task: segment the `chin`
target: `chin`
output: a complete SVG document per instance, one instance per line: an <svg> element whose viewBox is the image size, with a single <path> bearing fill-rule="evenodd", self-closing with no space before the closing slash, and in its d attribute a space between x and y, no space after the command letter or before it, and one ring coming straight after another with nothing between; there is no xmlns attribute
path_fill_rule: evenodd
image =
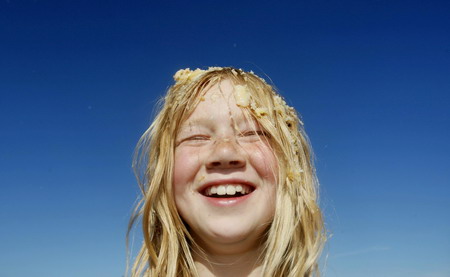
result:
<svg viewBox="0 0 450 277"><path fill-rule="evenodd" d="M226 225L216 225L206 232L210 234L205 235L209 241L220 244L226 244L230 245L242 243L255 243L260 240L267 229L268 224L260 227L254 226L239 226L238 224L246 221L241 218L237 224L237 222L233 222Z"/></svg>

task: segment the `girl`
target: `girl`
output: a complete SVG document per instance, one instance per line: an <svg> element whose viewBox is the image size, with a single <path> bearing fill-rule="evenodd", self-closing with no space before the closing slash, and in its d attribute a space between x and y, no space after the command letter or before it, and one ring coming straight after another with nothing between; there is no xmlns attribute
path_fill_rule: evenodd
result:
<svg viewBox="0 0 450 277"><path fill-rule="evenodd" d="M139 141L134 166L143 195L130 222L130 229L138 217L142 217L144 242L131 270L131 276L311 276L319 274L317 263L325 239L322 215L317 203L317 181L311 158L311 150L302 124L293 108L288 106L272 87L252 72L245 72L239 69L214 67L207 70L180 70L174 76L175 84L169 88L161 109L154 121Z"/></svg>

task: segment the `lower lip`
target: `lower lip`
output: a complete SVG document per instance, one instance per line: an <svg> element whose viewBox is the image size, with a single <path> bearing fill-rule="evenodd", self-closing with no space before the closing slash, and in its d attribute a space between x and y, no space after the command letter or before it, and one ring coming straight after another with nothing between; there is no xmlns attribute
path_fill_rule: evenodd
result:
<svg viewBox="0 0 450 277"><path fill-rule="evenodd" d="M209 197L204 196L209 203L215 206L221 207L225 207L234 206L238 205L247 200L253 193L254 192L238 197L221 198L217 198Z"/></svg>

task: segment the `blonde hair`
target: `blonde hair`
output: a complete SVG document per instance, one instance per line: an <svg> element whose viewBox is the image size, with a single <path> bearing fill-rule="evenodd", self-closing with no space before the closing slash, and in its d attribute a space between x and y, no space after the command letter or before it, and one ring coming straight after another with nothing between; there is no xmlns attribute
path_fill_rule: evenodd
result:
<svg viewBox="0 0 450 277"><path fill-rule="evenodd" d="M159 112L150 127L145 132L137 145L133 165L142 193L142 197L136 206L128 227L127 242L131 229L141 217L144 241L130 271L131 277L144 276L198 276L191 251L192 247L195 243L179 215L173 198L172 183L175 141L178 129L202 99L204 92L210 87L226 79L230 80L248 93L241 102L236 102L246 114L254 118L269 135L270 142L278 162L278 183L274 218L268 228L261 262L264 276L308 276L319 275L318 260L326 238L322 214L318 205L318 184L312 159L311 148L301 121L293 108L288 106L269 84L253 73L227 67L192 71L188 69L178 71L174 77L176 82L167 92Z"/></svg>

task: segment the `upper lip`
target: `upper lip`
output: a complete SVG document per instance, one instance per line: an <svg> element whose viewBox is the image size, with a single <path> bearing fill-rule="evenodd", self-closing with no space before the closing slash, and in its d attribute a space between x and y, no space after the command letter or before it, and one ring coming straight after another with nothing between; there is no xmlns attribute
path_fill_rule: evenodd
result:
<svg viewBox="0 0 450 277"><path fill-rule="evenodd" d="M237 184L246 185L252 187L254 190L256 187L257 186L253 183L242 179L234 178L230 178L232 179L219 179L206 182L201 185L197 190L197 191L202 192L207 188L213 186L229 184L234 184L239 185Z"/></svg>

